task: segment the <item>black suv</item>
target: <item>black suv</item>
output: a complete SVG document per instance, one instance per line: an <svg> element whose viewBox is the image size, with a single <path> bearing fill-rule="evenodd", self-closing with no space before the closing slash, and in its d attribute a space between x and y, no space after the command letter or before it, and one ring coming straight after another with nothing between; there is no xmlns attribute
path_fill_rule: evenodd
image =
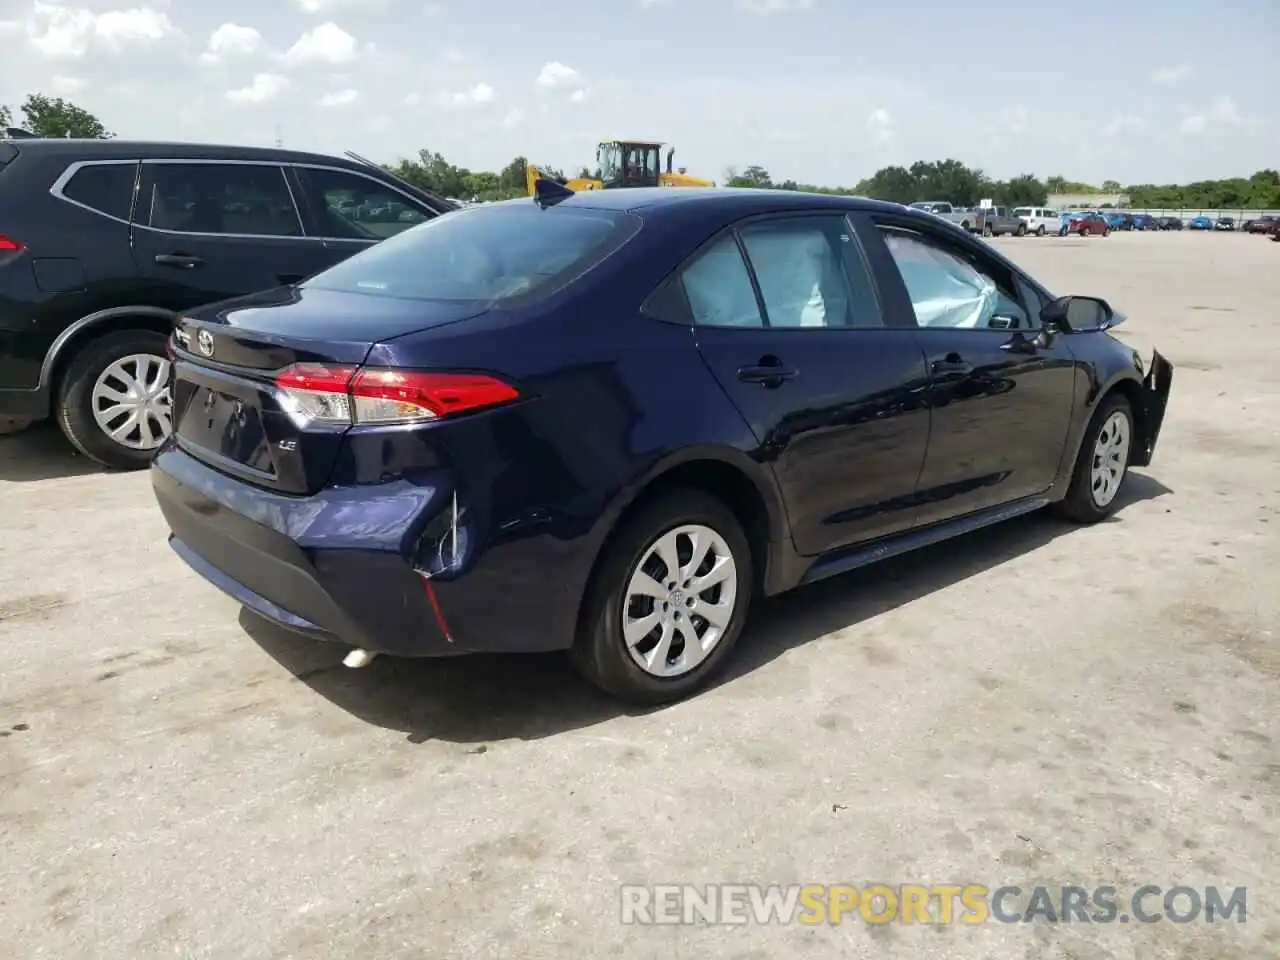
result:
<svg viewBox="0 0 1280 960"><path fill-rule="evenodd" d="M296 282L384 238L457 207L451 201L416 188L352 153L345 159L286 150L110 140L0 139L0 435L52 415L77 449L109 467L143 467L170 430L167 341L177 314L198 305Z"/></svg>

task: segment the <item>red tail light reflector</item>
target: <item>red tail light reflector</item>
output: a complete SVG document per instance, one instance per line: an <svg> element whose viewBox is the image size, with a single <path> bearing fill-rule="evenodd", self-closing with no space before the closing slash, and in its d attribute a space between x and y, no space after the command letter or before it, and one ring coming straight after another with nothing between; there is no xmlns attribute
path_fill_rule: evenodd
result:
<svg viewBox="0 0 1280 960"><path fill-rule="evenodd" d="M518 399L518 391L503 381L481 374L408 371L388 368L364 368L318 364L297 364L280 371L274 380L284 395L286 409L297 422L396 424L430 421L444 416L481 409Z"/></svg>
<svg viewBox="0 0 1280 960"><path fill-rule="evenodd" d="M0 253L23 251L24 245L14 239L3 234L0 234Z"/></svg>

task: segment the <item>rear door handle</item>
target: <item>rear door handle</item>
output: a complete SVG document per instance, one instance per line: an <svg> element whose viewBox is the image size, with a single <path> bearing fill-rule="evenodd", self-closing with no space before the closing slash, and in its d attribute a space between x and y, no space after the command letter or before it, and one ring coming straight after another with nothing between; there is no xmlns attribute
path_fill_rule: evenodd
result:
<svg viewBox="0 0 1280 960"><path fill-rule="evenodd" d="M757 383L767 386L777 386L798 376L798 370L783 365L780 363L762 364L740 367L737 372L738 379L747 383Z"/></svg>
<svg viewBox="0 0 1280 960"><path fill-rule="evenodd" d="M973 372L974 368L973 365L962 360L938 360L931 363L931 371L935 374L952 374L965 375Z"/></svg>
<svg viewBox="0 0 1280 960"><path fill-rule="evenodd" d="M185 269L191 269L204 264L204 259L194 256L182 254L159 254L154 257L155 264L177 267Z"/></svg>

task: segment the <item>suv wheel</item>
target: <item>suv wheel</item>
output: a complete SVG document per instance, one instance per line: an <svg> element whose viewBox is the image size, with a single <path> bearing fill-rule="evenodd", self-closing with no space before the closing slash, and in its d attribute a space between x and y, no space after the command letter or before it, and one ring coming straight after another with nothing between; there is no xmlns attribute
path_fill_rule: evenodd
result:
<svg viewBox="0 0 1280 960"><path fill-rule="evenodd" d="M1042 224L1037 227L1036 234L1039 237L1044 237L1046 233L1046 227Z"/></svg>
<svg viewBox="0 0 1280 960"><path fill-rule="evenodd" d="M698 490L680 490L660 497L640 508L612 537L589 591L580 631L570 655L579 672L594 685L632 703L652 705L677 701L704 687L735 644L746 618L754 581L750 547L738 519L721 501Z"/></svg>
<svg viewBox="0 0 1280 960"><path fill-rule="evenodd" d="M148 465L152 456L171 431L170 365L165 352L166 338L161 334L142 329L111 333L87 343L74 358L61 383L57 411L58 422L70 442L82 453L105 466L120 469L138 469Z"/></svg>

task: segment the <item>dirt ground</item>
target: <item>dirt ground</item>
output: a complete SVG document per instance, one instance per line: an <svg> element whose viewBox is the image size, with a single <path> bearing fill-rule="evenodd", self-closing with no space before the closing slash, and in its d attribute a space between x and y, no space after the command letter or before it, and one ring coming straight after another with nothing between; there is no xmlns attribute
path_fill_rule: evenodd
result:
<svg viewBox="0 0 1280 960"><path fill-rule="evenodd" d="M102 474L75 458L48 428L0 442L0 955L17 958L307 958L832 957L1251 960L1280 952L1280 375L1280 246L1252 236L1185 234L996 240L1058 292L1102 294L1131 316L1120 334L1148 354L1155 345L1177 366L1170 408L1153 466L1131 476L1114 521L1083 529L1035 516L765 603L742 641L729 680L688 703L646 714L625 713L575 680L555 657L337 665L342 650L291 638L249 618L171 555L145 474ZM1247 923L901 925L640 927L620 923L620 883L865 883L1110 884L1248 887Z"/></svg>

